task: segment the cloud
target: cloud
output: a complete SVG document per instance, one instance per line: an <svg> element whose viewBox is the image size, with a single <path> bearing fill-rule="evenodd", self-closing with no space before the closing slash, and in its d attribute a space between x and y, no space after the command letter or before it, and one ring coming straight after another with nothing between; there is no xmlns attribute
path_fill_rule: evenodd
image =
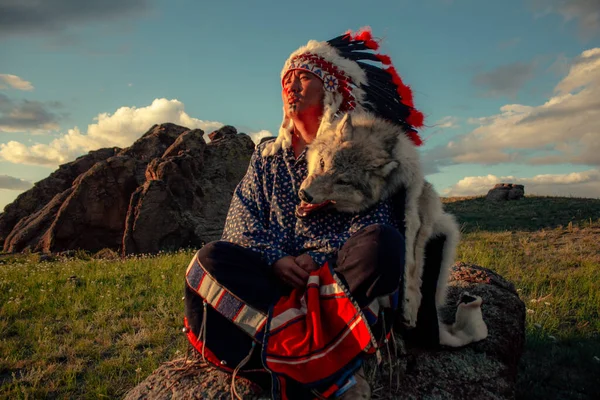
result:
<svg viewBox="0 0 600 400"><path fill-rule="evenodd" d="M24 80L18 76L9 74L0 74L0 89L5 89L8 87L3 84L9 85L7 86L16 89L26 91L32 91L34 88L31 82Z"/></svg>
<svg viewBox="0 0 600 400"><path fill-rule="evenodd" d="M249 133L249 135L255 144L259 144L262 139L268 137L274 137L274 136L270 131L266 130L259 130L261 131Z"/></svg>
<svg viewBox="0 0 600 400"><path fill-rule="evenodd" d="M544 14L560 14L566 22L573 21L577 23L582 36L588 38L600 33L600 0L532 0L533 9Z"/></svg>
<svg viewBox="0 0 600 400"><path fill-rule="evenodd" d="M494 175L480 176L470 176L462 179L454 185L446 189L442 190L443 196L460 196L485 195L496 183L503 183L524 184L526 194L544 195L551 196L567 196L594 198L600 198L600 170L596 169L592 169L587 171L563 174L549 174L537 175L531 178L518 178L514 176L503 176L499 177Z"/></svg>
<svg viewBox="0 0 600 400"><path fill-rule="evenodd" d="M128 147L153 125L169 122L193 129L198 128L208 133L223 126L221 122L205 121L191 117L187 114L183 103L175 99L171 100L162 98L153 100L151 105L144 107L121 107L112 114L108 113L101 113L95 119L95 123L88 125L87 131L83 132L77 127L68 130L67 133L47 144L37 143L31 146L15 141L11 141L5 144L0 144L0 158L10 162L51 167L51 168L74 159L80 155L99 148L116 146L121 147Z"/></svg>
<svg viewBox="0 0 600 400"><path fill-rule="evenodd" d="M487 165L508 162L539 165L570 163L582 165L600 165L600 100L600 47L584 51L577 59L572 60L568 74L556 85L553 96L542 105L532 106L517 104L508 104L501 107L499 114L478 118L472 118L467 121L478 126L472 131L455 137L447 145L435 147L424 154L425 163L434 163L439 166L461 163L471 163Z"/></svg>
<svg viewBox="0 0 600 400"><path fill-rule="evenodd" d="M446 116L441 119L434 124L433 126L437 128L456 128L459 120L457 117L450 116Z"/></svg>
<svg viewBox="0 0 600 400"><path fill-rule="evenodd" d="M17 34L36 34L59 33L64 32L66 27L70 27L74 25L85 25L92 21L109 20L128 17L146 12L150 7L150 0L114 0L92 1L70 0L46 0L42 1L34 0L0 0L0 37Z"/></svg>
<svg viewBox="0 0 600 400"><path fill-rule="evenodd" d="M30 182L21 179L6 175L0 175L0 189L16 190L20 191L29 189L34 185Z"/></svg>
<svg viewBox="0 0 600 400"><path fill-rule="evenodd" d="M45 133L59 129L58 123L65 115L56 111L62 109L62 104L58 102L43 102L26 100L14 101L4 94L0 93L0 132L19 132L28 131L32 133Z"/></svg>
<svg viewBox="0 0 600 400"><path fill-rule="evenodd" d="M502 96L515 97L520 89L531 79L533 78L536 67L536 63L530 63L516 62L518 63L509 64L498 67L490 71L480 73L474 76L471 83L485 90L485 95L491 97L497 97Z"/></svg>

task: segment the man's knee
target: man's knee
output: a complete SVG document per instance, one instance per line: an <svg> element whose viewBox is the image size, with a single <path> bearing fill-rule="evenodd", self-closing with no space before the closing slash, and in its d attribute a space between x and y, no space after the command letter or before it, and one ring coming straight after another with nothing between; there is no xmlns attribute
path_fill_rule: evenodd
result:
<svg viewBox="0 0 600 400"><path fill-rule="evenodd" d="M220 275L227 272L223 269L230 269L237 265L252 264L259 264L262 262L259 254L248 248L226 241L213 241L203 246L197 253L198 260L204 269L211 274L216 273Z"/></svg>
<svg viewBox="0 0 600 400"><path fill-rule="evenodd" d="M198 252L198 257L200 261L209 259L214 258L218 258L220 254L224 252L227 246L227 242L221 241L214 241L204 245Z"/></svg>
<svg viewBox="0 0 600 400"><path fill-rule="evenodd" d="M380 275L385 279L389 279L396 282L400 280L404 270L405 254L405 240L403 235L395 228L389 225L377 224L372 224L362 229L352 236L351 240L358 244L358 248L371 265L376 266L376 273Z"/></svg>

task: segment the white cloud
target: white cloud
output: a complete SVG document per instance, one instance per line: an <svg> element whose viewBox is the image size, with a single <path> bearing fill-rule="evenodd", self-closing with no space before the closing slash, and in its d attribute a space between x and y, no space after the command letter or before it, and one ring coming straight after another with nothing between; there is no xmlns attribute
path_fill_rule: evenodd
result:
<svg viewBox="0 0 600 400"><path fill-rule="evenodd" d="M568 163L583 165L600 165L600 62L600 48L594 48L584 52L572 62L568 73L554 88L555 95L539 106L530 106L518 104L508 104L500 108L500 114L479 118L472 118L467 121L478 126L469 133L455 137L453 141L444 146L433 148L424 154L425 163L434 163L438 165L449 165L460 163L492 164L507 162L517 162L527 164L545 164Z"/></svg>
<svg viewBox="0 0 600 400"><path fill-rule="evenodd" d="M600 170L596 169L592 169L587 171L563 174L547 174L537 175L531 178L518 178L514 176L497 176L493 175L481 176L471 176L463 178L457 183L449 188L442 190L443 196L460 196L485 195L495 184L502 183L506 183L521 184L525 186L525 193L530 194L554 196L572 196L577 197L600 198Z"/></svg>
<svg viewBox="0 0 600 400"><path fill-rule="evenodd" d="M30 182L21 179L6 175L0 175L0 189L16 190L19 191L26 190L32 187L34 185Z"/></svg>
<svg viewBox="0 0 600 400"><path fill-rule="evenodd" d="M447 116L442 118L433 125L434 127L439 128L453 128L457 127L457 126L459 119L456 117L451 116Z"/></svg>
<svg viewBox="0 0 600 400"><path fill-rule="evenodd" d="M26 91L32 91L34 88L31 82L25 80L16 75L6 74L0 74L0 89L5 89L8 87L3 84L9 85L7 86L16 89Z"/></svg>
<svg viewBox="0 0 600 400"><path fill-rule="evenodd" d="M249 135L255 144L259 144L262 139L266 137L270 137L274 136L270 131L266 130L259 130L261 131L249 133Z"/></svg>
<svg viewBox="0 0 600 400"><path fill-rule="evenodd" d="M92 150L104 147L128 147L153 125L168 122L194 129L198 128L204 130L207 134L224 125L219 122L205 121L191 117L187 114L183 103L175 99L171 100L162 98L153 100L151 105L144 107L121 107L113 113L101 113L95 118L96 122L87 126L87 132L83 132L77 127L69 129L67 133L47 144L37 143L31 146L27 146L19 142L11 141L6 144L0 144L0 158L15 163L38 165L53 167L72 160L78 156Z"/></svg>

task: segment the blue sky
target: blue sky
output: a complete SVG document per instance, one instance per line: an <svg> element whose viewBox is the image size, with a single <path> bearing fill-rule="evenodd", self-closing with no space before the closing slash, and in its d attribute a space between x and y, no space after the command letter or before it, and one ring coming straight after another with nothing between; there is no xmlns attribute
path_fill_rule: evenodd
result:
<svg viewBox="0 0 600 400"><path fill-rule="evenodd" d="M0 0L0 208L7 204L35 182L48 176L57 166L98 147L129 145L155 123L173 122L210 131L226 123L256 137L277 131L281 121L280 70L287 56L310 39L327 40L350 29L371 26L374 36L383 38L381 52L390 55L403 80L413 87L416 106L426 114L426 127L420 134L427 140L421 151L428 178L443 195L485 194L494 183L503 182L525 183L526 193L600 198L600 0L512 0L500 2L467 0L380 1L336 1L309 3L274 1L198 1L108 0L104 1L48 0L43 2Z"/></svg>

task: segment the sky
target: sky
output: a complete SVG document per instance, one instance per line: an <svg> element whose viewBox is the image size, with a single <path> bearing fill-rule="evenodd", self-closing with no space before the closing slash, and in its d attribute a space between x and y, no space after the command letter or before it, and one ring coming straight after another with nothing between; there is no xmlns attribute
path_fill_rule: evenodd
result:
<svg viewBox="0 0 600 400"><path fill-rule="evenodd" d="M368 25L381 41L380 52L389 55L403 80L413 88L415 106L425 114L425 126L420 133L426 143L419 148L427 178L443 196L484 195L496 183L523 183L527 194L600 198L600 0L422 0L294 2L285 1L123 0L0 0L0 208L62 165L94 149L111 146L128 147L154 124L168 122L211 132L223 125L232 125L256 139L277 134L282 118L280 71L289 54L310 40L325 40Z"/></svg>

